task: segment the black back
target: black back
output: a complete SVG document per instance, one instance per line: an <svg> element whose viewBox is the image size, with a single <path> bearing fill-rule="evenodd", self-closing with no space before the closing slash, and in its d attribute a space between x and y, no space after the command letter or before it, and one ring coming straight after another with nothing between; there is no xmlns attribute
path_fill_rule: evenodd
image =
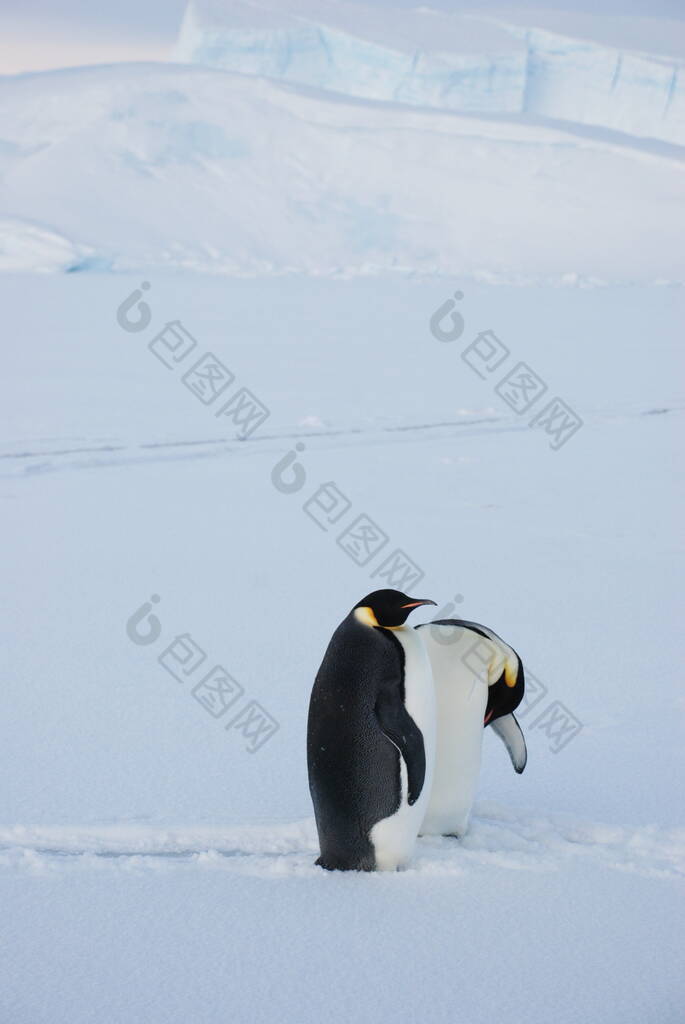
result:
<svg viewBox="0 0 685 1024"><path fill-rule="evenodd" d="M317 863L326 868L348 870L374 870L376 861L369 833L375 823L395 813L401 802L400 747L408 766L410 803L418 797L425 777L425 757L422 734L404 708L404 650L391 631L358 622L352 611L336 630L328 646L314 684L309 707L307 745L309 785L315 812L321 855Z"/></svg>
<svg viewBox="0 0 685 1024"><path fill-rule="evenodd" d="M484 722L488 724L504 716L514 712L523 699L525 688L525 680L522 662L518 653L514 651L517 661L517 677L515 685L511 687L506 684L504 671L497 681L488 687L488 699L485 711ZM492 639L482 625L467 620L455 619L441 619L415 627L419 629L431 625L447 625L458 626L480 635L488 639ZM502 642L507 643L493 631L489 631Z"/></svg>

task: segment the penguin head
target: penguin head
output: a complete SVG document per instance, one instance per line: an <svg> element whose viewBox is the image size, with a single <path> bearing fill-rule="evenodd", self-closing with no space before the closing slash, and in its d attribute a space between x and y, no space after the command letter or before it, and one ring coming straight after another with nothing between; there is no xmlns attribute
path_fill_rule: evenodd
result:
<svg viewBox="0 0 685 1024"><path fill-rule="evenodd" d="M419 599L413 598L399 591L391 589L383 589L372 592L358 602L353 611L360 610L367 624L388 627L397 627L402 626L413 609L425 605L437 605L434 601L427 599Z"/></svg>

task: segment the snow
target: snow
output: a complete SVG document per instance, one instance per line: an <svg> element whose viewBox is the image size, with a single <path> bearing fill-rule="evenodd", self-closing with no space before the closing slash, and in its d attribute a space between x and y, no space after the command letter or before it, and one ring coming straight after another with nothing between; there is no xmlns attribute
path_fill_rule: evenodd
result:
<svg viewBox="0 0 685 1024"><path fill-rule="evenodd" d="M476 118L333 97L243 75L175 65L125 65L9 77L0 84L0 161L3 177L0 267L59 271L179 269L233 276L302 274L346 277L384 273L458 274L476 280L514 283L591 284L685 280L680 211L685 203L682 153L514 121Z"/></svg>
<svg viewBox="0 0 685 1024"><path fill-rule="evenodd" d="M8 537L0 569L10 594L2 626L6 659L0 720L0 881L3 903L3 1010L17 1024L216 1020L378 1021L421 1018L486 1022L506 1015L538 1022L679 1020L683 926L680 908L685 836L673 782L682 747L683 708L677 654L682 549L675 510L681 488L675 471L682 429L681 360L682 288L548 289L400 279L237 279L150 272L150 327L136 335L117 326L116 310L142 279L123 274L2 275L0 283L6 330L0 499ZM315 840L304 753L307 702L312 679L332 630L351 605L374 585L374 564L359 568L302 509L320 483L333 480L353 504L347 519L366 511L426 572L419 591L443 604L463 594L458 613L492 626L522 653L528 672L548 688L543 703L520 717L530 753L526 772L517 777L499 740L486 731L481 781L471 832L463 842L423 837L410 870L384 877L332 876L314 867ZM240 441L146 347L165 322L177 318L270 408L271 416L247 441ZM558 452L459 357L466 343L488 326L584 418L584 427ZM169 640L186 632L280 724L277 732L252 755L244 736L214 717L157 662ZM429 333L429 317L461 285L465 335L442 344ZM551 701L561 701L583 726L560 752L535 718ZM134 645L125 622L154 593L162 636L151 646ZM283 494L271 482L272 469L298 442L306 479L300 492Z"/></svg>
<svg viewBox="0 0 685 1024"><path fill-rule="evenodd" d="M337 48L337 94L317 51L322 2L297 9L196 4L203 61L235 62L237 34L250 37L238 67L134 64L5 77L0 82L0 301L3 312L3 373L0 379L0 508L3 519L0 728L0 886L3 911L0 1016L13 1024L119 1024L388 1022L676 1024L682 1017L684 825L676 778L683 751L681 474L684 289L682 148L652 139L676 137L677 88L665 117L658 105L681 40L668 26L558 14L449 19L419 11L390 21L328 3L326 36ZM316 839L304 755L310 685L333 629L360 597L381 585L385 555L400 548L422 575L411 591L438 602L437 614L487 623L523 656L529 688L518 715L529 751L526 771L517 776L501 741L487 729L472 828L462 841L422 836L409 869L386 875L329 874L315 867ZM386 547L359 566L336 541L364 513L387 535ZM515 412L498 382L524 362L545 390L528 412ZM186 373L207 352L223 364L226 390L209 404ZM558 397L579 426L559 449L534 413ZM247 389L266 414L249 436L221 408ZM234 705L217 715L202 681L217 665L233 679ZM314 502L323 484L350 504L331 525ZM401 102L387 95L404 59L421 46ZM503 113L523 60L528 112ZM472 345L487 330L501 361L490 373ZM178 638L201 659L193 672L170 659ZM604 90L613 48L623 55L613 94ZM459 85L443 110L440 77L456 70ZM191 352L161 348L169 323ZM257 736L244 725L250 708L268 728Z"/></svg>
<svg viewBox="0 0 685 1024"><path fill-rule="evenodd" d="M64 865L46 874L27 874L23 886L3 886L3 902L8 918L3 937L14 950L33 924L25 962L16 964L3 1000L11 1020L41 1024L66 1020L140 1020L210 1024L227 1018L256 1022L417 1020L487 1022L500 1015L566 1024L603 1015L613 1021L678 1021L679 970L671 947L664 958L660 937L672 913L666 885L655 880L576 862L560 872L524 871L481 863L463 873L436 877L416 871L397 876L331 879L323 874L279 874L271 855L272 868L256 876L236 871L234 858L207 859L204 865L172 859L156 866L108 860L91 867ZM63 922L58 944L43 923L47 912ZM534 907L538 927L525 927Z"/></svg>
<svg viewBox="0 0 685 1024"><path fill-rule="evenodd" d="M683 83L685 64L682 59L676 63L662 58L655 59L605 48L588 42L571 40L549 33L533 31L529 33L529 62L524 110L529 113L551 118L601 126L638 136L648 135L681 145L685 143L685 90Z"/></svg>
<svg viewBox="0 0 685 1024"><path fill-rule="evenodd" d="M77 244L49 229L22 221L8 218L0 220L0 271L59 272L76 268L91 269L106 269L106 265L94 255L94 250L86 246Z"/></svg>
<svg viewBox="0 0 685 1024"><path fill-rule="evenodd" d="M248 0L189 0L176 49L176 59L253 75L261 75L353 96L470 113L525 114L589 125L685 145L685 37L681 25L642 18L607 19L546 12L504 12L498 19L475 11L450 15L425 8L391 12L328 0L290 0L286 5ZM651 45L658 48L655 54L643 51ZM549 25L562 27L563 33L549 30Z"/></svg>

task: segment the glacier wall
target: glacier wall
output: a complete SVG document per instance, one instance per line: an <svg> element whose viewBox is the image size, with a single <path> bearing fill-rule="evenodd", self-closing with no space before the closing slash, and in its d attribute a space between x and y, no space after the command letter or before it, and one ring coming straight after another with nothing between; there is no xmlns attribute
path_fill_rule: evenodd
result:
<svg viewBox="0 0 685 1024"><path fill-rule="evenodd" d="M260 75L356 97L468 112L515 112L520 110L525 87L526 71L525 46L505 37L502 53L484 54L472 51L435 53L406 49L393 49L330 25L313 23L307 19L279 17L253 28L240 24L217 27L205 24L192 2L186 12L175 55L178 60L246 74Z"/></svg>
<svg viewBox="0 0 685 1024"><path fill-rule="evenodd" d="M546 31L469 15L455 16L436 22L427 12L414 11L401 32L403 12L385 33L353 16L364 8L293 2L288 12L256 3L213 0L190 0L175 50L175 59L245 74L262 76L355 97L467 113L532 115L604 128L685 146L685 63L671 57L645 55Z"/></svg>
<svg viewBox="0 0 685 1024"><path fill-rule="evenodd" d="M527 32L528 55L525 98L523 112L560 120L604 127L642 137L650 137L677 144L685 145L685 66L671 60L639 55L537 30Z"/></svg>

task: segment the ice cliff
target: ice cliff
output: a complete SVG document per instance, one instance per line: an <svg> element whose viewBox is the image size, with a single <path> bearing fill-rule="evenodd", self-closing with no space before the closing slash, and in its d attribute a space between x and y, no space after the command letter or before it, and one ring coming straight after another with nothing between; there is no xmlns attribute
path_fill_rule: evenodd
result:
<svg viewBox="0 0 685 1024"><path fill-rule="evenodd" d="M534 24L521 15L505 21L474 14L448 15L425 8L392 13L330 0L289 0L285 6L223 0L193 0L188 4L175 54L177 60L253 75L259 75L355 97L459 112L501 115L529 115L599 127L685 146L685 49L665 43L660 53L641 52L640 41L654 49L654 33L634 31L629 48L617 22L613 36L604 23L597 32L592 18L581 19L582 38L566 34L574 21L561 21L565 33L554 32L537 16ZM647 24L650 19L631 19Z"/></svg>

